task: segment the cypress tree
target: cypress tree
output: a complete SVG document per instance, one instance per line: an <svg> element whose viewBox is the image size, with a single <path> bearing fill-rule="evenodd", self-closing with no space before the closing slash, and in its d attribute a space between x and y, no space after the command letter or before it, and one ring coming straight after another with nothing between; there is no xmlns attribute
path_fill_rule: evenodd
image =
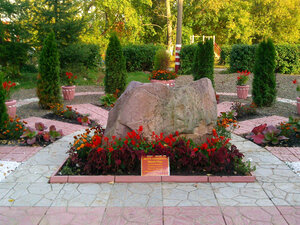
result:
<svg viewBox="0 0 300 225"><path fill-rule="evenodd" d="M49 104L59 103L61 102L60 85L60 79L59 74L60 70L59 57L57 46L54 33L52 31L48 36L44 42L43 48L40 56L39 63L39 75L37 83L37 95L39 99L39 103L40 107L45 109L49 108Z"/></svg>
<svg viewBox="0 0 300 225"><path fill-rule="evenodd" d="M252 94L254 103L259 107L264 106L271 106L276 99L276 88L275 65L275 48L273 43L271 39L269 39L260 43L257 49L256 54L254 70L254 77L252 85Z"/></svg>
<svg viewBox="0 0 300 225"><path fill-rule="evenodd" d="M109 41L108 47L106 51L105 65L106 67L106 73L104 78L105 92L111 94L115 93L118 88L120 94L125 90L126 84L127 73L126 70L126 62L119 39L115 33L113 33L110 38Z"/></svg>
<svg viewBox="0 0 300 225"><path fill-rule="evenodd" d="M7 121L8 121L8 117L7 110L5 103L5 99L6 93L4 88L2 84L3 84L4 80L4 76L2 72L0 72L0 130L2 130L4 125L4 122Z"/></svg>
<svg viewBox="0 0 300 225"><path fill-rule="evenodd" d="M206 40L205 43L199 42L194 57L193 66L192 68L194 80L198 80L205 77L209 78L212 82L213 86L214 84L214 52L213 41L211 40Z"/></svg>

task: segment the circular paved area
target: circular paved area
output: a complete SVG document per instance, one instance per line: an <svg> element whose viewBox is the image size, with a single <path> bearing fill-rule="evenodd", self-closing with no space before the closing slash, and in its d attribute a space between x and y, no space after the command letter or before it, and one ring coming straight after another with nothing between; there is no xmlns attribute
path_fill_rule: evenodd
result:
<svg viewBox="0 0 300 225"><path fill-rule="evenodd" d="M256 168L255 174L257 181L253 183L136 183L78 184L74 183L60 184L48 184L49 178L68 156L66 152L74 135L84 132L84 127L72 125L65 126L61 125L71 133L54 143L42 149L35 150L31 155L19 160L20 164L18 168L0 182L0 224L111 224L231 224L300 224L300 177L289 168L285 162L288 158L281 157L280 150L265 149L234 134L231 142L237 146L244 154L246 159L251 159ZM244 121L240 133L245 132L258 123L270 121L276 123L286 119L281 117L272 117L253 121ZM89 110L95 119L101 118L100 123L107 119L105 113L93 110L86 105L83 107L76 105L77 110ZM2 154L23 154L22 150L9 149L5 146L0 148L0 161ZM289 153L299 158L299 152L295 150Z"/></svg>

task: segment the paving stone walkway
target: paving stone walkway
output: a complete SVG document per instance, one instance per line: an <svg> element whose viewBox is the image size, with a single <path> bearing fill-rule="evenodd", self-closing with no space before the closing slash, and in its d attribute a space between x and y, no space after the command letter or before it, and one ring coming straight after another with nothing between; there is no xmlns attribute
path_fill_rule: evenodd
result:
<svg viewBox="0 0 300 225"><path fill-rule="evenodd" d="M107 124L108 116L108 111L92 104L79 104L77 105L70 105L74 110L83 115L86 114L88 114L90 119L94 120L95 121L103 127L105 128Z"/></svg>
<svg viewBox="0 0 300 225"><path fill-rule="evenodd" d="M285 161L293 162L299 160L300 149L284 149L286 154L283 154L283 149L263 148L237 135L232 134L232 141L256 167L254 174L258 180L254 183L126 183L82 184L71 183L63 184L48 184L49 178L65 160L68 156L66 152L74 135L84 132L85 127L66 123L33 117L25 119L32 127L37 120L45 123L48 127L53 124L59 129L63 129L65 137L42 149L38 148L27 152L24 147L0 147L0 158L22 162L20 166L5 179L0 182L0 224L8 225L15 224L113 224L215 224L220 225L227 224L289 224L296 225L300 224L300 177L287 166ZM276 125L287 118L273 116L254 120L241 122L238 134L249 132L256 126L264 123ZM92 105L87 104L83 105L72 105L82 114L90 114L91 118L100 121L104 125L107 118L107 113ZM223 104L224 108L228 108L229 104ZM19 154L23 156L11 156Z"/></svg>
<svg viewBox="0 0 300 225"><path fill-rule="evenodd" d="M267 150L234 134L231 142L237 145L245 155L246 159L251 158L252 162L257 168L256 172L257 182L253 183L142 183L72 184L49 184L48 179L67 157L66 151L74 135L83 132L82 130L64 137L58 141L42 149L21 165L0 184L0 224L147 224L296 224L300 224L300 177L290 170L288 166Z"/></svg>

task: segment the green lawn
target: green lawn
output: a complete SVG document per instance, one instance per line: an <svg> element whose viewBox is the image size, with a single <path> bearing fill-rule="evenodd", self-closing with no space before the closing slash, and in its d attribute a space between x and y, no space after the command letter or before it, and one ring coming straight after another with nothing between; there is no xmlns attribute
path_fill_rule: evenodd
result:
<svg viewBox="0 0 300 225"><path fill-rule="evenodd" d="M149 78L149 75L143 72L130 72L132 73L128 73L127 82L128 85L131 81L138 81L144 83L148 83L150 82L148 78Z"/></svg>
<svg viewBox="0 0 300 225"><path fill-rule="evenodd" d="M76 79L76 84L77 86L90 85L103 85L104 73L100 71L92 70L88 70L86 74L83 74L79 75L77 81ZM13 89L15 91L19 89L28 89L35 88L37 83L37 79L38 73L23 73L20 78L14 79L12 79L12 82L16 82L17 86ZM132 73L128 73L127 81L127 85L132 81L138 81L144 83L149 83L148 79L149 75L143 72L130 72Z"/></svg>

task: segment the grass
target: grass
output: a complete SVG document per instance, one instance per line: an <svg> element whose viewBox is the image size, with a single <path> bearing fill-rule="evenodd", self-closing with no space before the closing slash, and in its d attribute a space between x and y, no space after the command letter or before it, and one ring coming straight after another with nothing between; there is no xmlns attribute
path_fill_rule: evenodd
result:
<svg viewBox="0 0 300 225"><path fill-rule="evenodd" d="M104 73L99 70L87 70L87 72L83 74L79 74L77 79L76 81L76 85L80 86L87 85L95 85L100 84L104 77ZM20 77L12 79L10 80L15 83L16 81L17 85L14 89L14 90L23 89L31 89L36 87L37 83L37 79L38 73L22 73ZM61 81L62 86L63 85L64 81ZM78 75L75 72L74 75Z"/></svg>
<svg viewBox="0 0 300 225"><path fill-rule="evenodd" d="M99 85L103 86L103 82L105 74L99 69L95 70L88 70L86 73L78 75L78 79L76 81L76 85L79 86L86 86ZM19 78L11 79L12 82L16 82L17 83L16 87L12 89L12 91L16 91L20 89L32 89L36 87L37 83L37 79L38 73L31 73L27 72L29 73L22 73L20 77ZM143 72L130 72L132 73L128 73L127 82L128 85L131 81L138 81L144 83L149 83L148 79L149 75ZM73 74L76 75L76 73Z"/></svg>
<svg viewBox="0 0 300 225"><path fill-rule="evenodd" d="M130 72L132 73L128 73L127 82L128 85L131 81L138 81L144 83L148 83L150 82L148 78L149 76L149 75L143 72Z"/></svg>

